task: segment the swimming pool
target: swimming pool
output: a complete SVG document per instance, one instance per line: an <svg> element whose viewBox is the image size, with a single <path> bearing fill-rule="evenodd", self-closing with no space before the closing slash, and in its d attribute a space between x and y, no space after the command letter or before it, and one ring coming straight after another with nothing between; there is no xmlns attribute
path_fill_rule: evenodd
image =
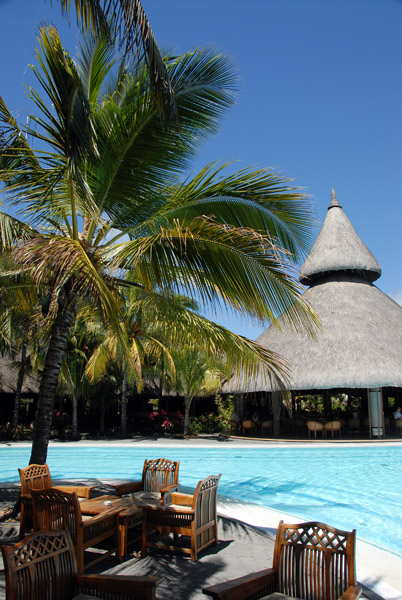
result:
<svg viewBox="0 0 402 600"><path fill-rule="evenodd" d="M141 477L143 461L147 458L164 457L180 461L180 483L194 488L199 480L210 474L222 473L219 489L220 494L290 514L305 520L323 521L346 530L356 528L359 538L386 548L402 555L402 520L400 516L402 505L401 479L402 447L384 447L244 448L224 447L220 448L146 447L49 447L48 462L53 478L77 478L124 479ZM31 449L27 447L0 448L0 480L4 482L18 481L17 468L28 464Z"/></svg>

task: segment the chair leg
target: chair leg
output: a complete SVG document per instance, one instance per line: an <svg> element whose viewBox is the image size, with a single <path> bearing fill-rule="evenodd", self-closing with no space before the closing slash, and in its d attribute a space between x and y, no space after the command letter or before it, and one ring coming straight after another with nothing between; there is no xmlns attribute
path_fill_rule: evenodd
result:
<svg viewBox="0 0 402 600"><path fill-rule="evenodd" d="M84 552L83 548L77 549L79 548L75 547L76 558L77 562L77 571L80 575L84 573Z"/></svg>
<svg viewBox="0 0 402 600"><path fill-rule="evenodd" d="M141 558L145 557L147 554L147 543L146 545L147 539L147 519L146 510L143 510L143 516L142 535L141 554Z"/></svg>

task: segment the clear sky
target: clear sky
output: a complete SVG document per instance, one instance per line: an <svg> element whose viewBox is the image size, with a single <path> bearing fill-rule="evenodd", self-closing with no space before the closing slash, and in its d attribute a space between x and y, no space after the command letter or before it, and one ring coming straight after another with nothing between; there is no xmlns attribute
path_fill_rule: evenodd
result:
<svg viewBox="0 0 402 600"><path fill-rule="evenodd" d="M231 55L240 73L241 87L237 104L224 121L219 135L205 145L194 165L195 171L214 159L237 160L239 166L271 167L292 179L310 195L319 227L325 217L333 185L338 199L357 232L381 264L382 276L376 283L384 292L402 303L402 38L402 0L232 0L142 0L160 47L183 52L198 46L211 45ZM0 75L0 93L9 107L23 118L30 106L22 85L33 82L27 66L32 61L37 26L46 19L58 25L64 45L74 54L76 31L61 18L57 0L52 9L49 0L0 0L1 54ZM254 339L265 327L230 317L217 317L218 322Z"/></svg>

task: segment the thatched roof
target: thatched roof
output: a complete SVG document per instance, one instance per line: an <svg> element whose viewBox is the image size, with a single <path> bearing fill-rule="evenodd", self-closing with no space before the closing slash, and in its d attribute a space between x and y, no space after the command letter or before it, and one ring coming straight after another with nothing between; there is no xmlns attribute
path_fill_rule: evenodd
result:
<svg viewBox="0 0 402 600"><path fill-rule="evenodd" d="M299 279L304 285L309 285L319 277L326 272L341 271L357 272L369 281L374 281L381 276L381 267L373 255L358 235L343 210L336 198L334 190L332 190L332 198L325 221L315 243L300 270Z"/></svg>
<svg viewBox="0 0 402 600"><path fill-rule="evenodd" d="M0 357L0 393L7 394L15 394L18 374L18 367L11 358L5 357ZM39 390L39 379L25 373L22 390L23 395L32 394L37 394Z"/></svg>
<svg viewBox="0 0 402 600"><path fill-rule="evenodd" d="M282 331L273 326L266 329L257 339L259 343L282 356L290 367L290 379L285 388L293 390L316 390L340 388L402 387L402 308L370 282L375 273L380 274L380 267L376 260L357 235L333 194L329 211L316 243L304 264L302 278L308 276L313 280L310 288L303 296L319 316L321 327L314 339L305 334L299 334L287 327L284 319L279 319ZM225 391L239 392L258 391L272 391L277 389L274 384L266 381L261 374L252 380L246 381L244 377L229 382Z"/></svg>

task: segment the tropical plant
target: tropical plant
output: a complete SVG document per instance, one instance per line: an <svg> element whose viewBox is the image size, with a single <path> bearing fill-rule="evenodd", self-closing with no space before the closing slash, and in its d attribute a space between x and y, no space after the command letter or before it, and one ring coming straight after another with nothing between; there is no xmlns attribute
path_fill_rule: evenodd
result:
<svg viewBox="0 0 402 600"><path fill-rule="evenodd" d="M225 366L207 360L205 354L192 344L179 348L174 349L173 354L176 370L176 376L174 384L174 389L180 394L184 395L184 435L188 435L190 431L190 409L193 399L197 396L201 396L214 394L220 390L226 375L224 370Z"/></svg>
<svg viewBox="0 0 402 600"><path fill-rule="evenodd" d="M86 34L93 35L106 35L112 40L117 39L119 46L125 48L125 53L131 53L139 63L144 62L147 66L154 98L162 116L166 114L170 120L176 120L177 116L174 94L165 63L140 0L74 0L74 4L77 23ZM71 0L59 0L62 12L70 18L71 10Z"/></svg>
<svg viewBox="0 0 402 600"><path fill-rule="evenodd" d="M30 462L44 463L46 458L56 387L70 329L74 323L78 302L94 304L119 340L120 350L130 361L130 351L121 328L122 312L121 286L137 285L149 292L160 290L182 291L206 304L223 304L259 319L276 321L276 315L284 310L293 324L311 326L311 314L300 297L298 284L287 269L309 241L310 210L299 191L282 178L266 170L238 172L224 176L222 167L210 166L183 184L179 179L202 140L217 130L219 119L233 102L236 80L229 59L208 49L165 59L175 95L180 127L165 127L160 120L145 67L132 67L127 59L118 64L113 50L104 38L84 41L78 61L74 62L62 46L55 28L41 28L34 72L44 95L33 89L28 92L38 111L27 125L20 125L0 98L0 173L5 201L17 208L20 220L4 212L0 213L1 244L20 267L2 274L2 281L12 288L17 277L39 292L51 331L41 381ZM251 350L242 363L247 375L255 371L262 359L271 375L283 376L285 369L279 358L236 335L232 352L245 344ZM131 272L131 283L124 277L127 270Z"/></svg>

